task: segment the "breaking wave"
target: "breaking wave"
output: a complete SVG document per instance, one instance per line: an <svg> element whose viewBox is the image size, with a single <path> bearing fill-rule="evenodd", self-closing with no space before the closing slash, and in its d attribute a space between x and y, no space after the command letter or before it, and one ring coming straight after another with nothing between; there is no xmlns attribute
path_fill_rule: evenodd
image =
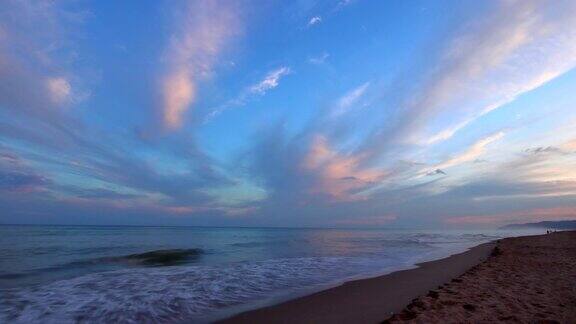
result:
<svg viewBox="0 0 576 324"><path fill-rule="evenodd" d="M325 257L269 260L262 262L245 262L223 267L195 266L132 269L97 273L36 287L5 290L3 300L0 306L0 322L21 323L37 322L48 323L65 323L82 321L126 323L173 322L184 321L208 315L217 310L291 291L326 283L327 278L334 280L355 275L359 266L353 258Z"/></svg>
<svg viewBox="0 0 576 324"><path fill-rule="evenodd" d="M143 253L133 254L117 257L100 258L99 260L105 262L124 262L132 264L137 264L151 266L168 266L182 264L198 258L203 253L203 249L168 249L166 250L157 250Z"/></svg>

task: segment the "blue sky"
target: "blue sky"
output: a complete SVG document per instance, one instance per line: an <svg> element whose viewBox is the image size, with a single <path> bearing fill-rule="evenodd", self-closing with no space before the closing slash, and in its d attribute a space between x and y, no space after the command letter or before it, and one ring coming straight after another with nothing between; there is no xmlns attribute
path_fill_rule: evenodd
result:
<svg viewBox="0 0 576 324"><path fill-rule="evenodd" d="M576 22L574 1L369 1L365 0L233 1L8 1L0 3L0 223L255 226L404 227L493 227L508 223L575 218L576 210Z"/></svg>

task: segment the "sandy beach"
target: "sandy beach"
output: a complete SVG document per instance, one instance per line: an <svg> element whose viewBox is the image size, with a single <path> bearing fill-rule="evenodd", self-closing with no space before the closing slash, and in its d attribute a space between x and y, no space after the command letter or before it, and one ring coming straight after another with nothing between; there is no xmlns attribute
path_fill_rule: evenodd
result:
<svg viewBox="0 0 576 324"><path fill-rule="evenodd" d="M239 314L221 322L226 323L378 323L384 321L388 323L405 322L426 323L529 322L576 323L576 231L544 235L510 238L480 245L465 252L443 259L419 264L418 268L396 272L378 277L348 282L340 286L276 305Z"/></svg>
<svg viewBox="0 0 576 324"><path fill-rule="evenodd" d="M576 323L576 231L558 232L546 235L503 239L499 242L491 257L485 262L478 264L461 276L415 300L400 313L388 319L385 323L483 323L506 322L537 323Z"/></svg>

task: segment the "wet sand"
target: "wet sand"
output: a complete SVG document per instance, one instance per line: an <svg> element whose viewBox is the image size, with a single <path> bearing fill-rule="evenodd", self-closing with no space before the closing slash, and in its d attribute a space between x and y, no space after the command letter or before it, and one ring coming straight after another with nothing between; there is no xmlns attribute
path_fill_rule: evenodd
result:
<svg viewBox="0 0 576 324"><path fill-rule="evenodd" d="M340 286L276 305L242 313L222 322L227 323L379 323L383 321L387 323L485 323L508 322L545 323L576 323L576 230L545 235L503 239L497 242L482 244L465 252L443 259L420 264L418 268L396 272L378 277L348 282Z"/></svg>

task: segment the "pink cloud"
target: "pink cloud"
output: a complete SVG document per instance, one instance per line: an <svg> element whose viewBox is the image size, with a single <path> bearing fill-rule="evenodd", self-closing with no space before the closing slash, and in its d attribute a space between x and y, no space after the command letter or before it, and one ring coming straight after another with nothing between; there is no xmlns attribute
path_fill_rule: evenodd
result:
<svg viewBox="0 0 576 324"><path fill-rule="evenodd" d="M237 34L239 29L239 20L236 9L228 2L203 0L194 2L188 2L181 12L178 28L173 34L164 55L167 66L167 70L161 81L161 89L163 118L164 126L168 129L173 130L182 126L184 116L197 97L197 83L211 74L218 58L233 36Z"/></svg>
<svg viewBox="0 0 576 324"><path fill-rule="evenodd" d="M354 195L355 191L360 190L382 179L387 173L383 171L374 169L360 167L361 156L343 156L330 147L325 137L321 135L317 135L314 139L308 153L305 157L302 166L303 169L316 175L318 180L310 190L313 193L321 193L326 194L338 200L355 200L360 198Z"/></svg>
<svg viewBox="0 0 576 324"><path fill-rule="evenodd" d="M69 196L58 199L59 203L67 204L73 206L92 209L97 209L106 208L124 211L135 211L144 210L153 214L177 217L193 216L204 213L218 213L219 215L231 218L247 216L257 211L258 207L248 206L250 207L240 206L217 206L208 204L188 205L173 205L165 204L160 200L151 196L131 197L124 198L120 197L111 199L99 199L76 196Z"/></svg>
<svg viewBox="0 0 576 324"><path fill-rule="evenodd" d="M62 104L66 102L69 98L72 92L71 86L69 82L66 78L60 77L50 78L46 81L46 85L48 89L50 98L54 104Z"/></svg>
<svg viewBox="0 0 576 324"><path fill-rule="evenodd" d="M189 105L193 102L195 94L195 85L191 76L184 69L170 74L163 82L163 87L164 97L163 101L164 109L164 121L166 126L171 129L177 128L181 126L183 113L187 110Z"/></svg>

